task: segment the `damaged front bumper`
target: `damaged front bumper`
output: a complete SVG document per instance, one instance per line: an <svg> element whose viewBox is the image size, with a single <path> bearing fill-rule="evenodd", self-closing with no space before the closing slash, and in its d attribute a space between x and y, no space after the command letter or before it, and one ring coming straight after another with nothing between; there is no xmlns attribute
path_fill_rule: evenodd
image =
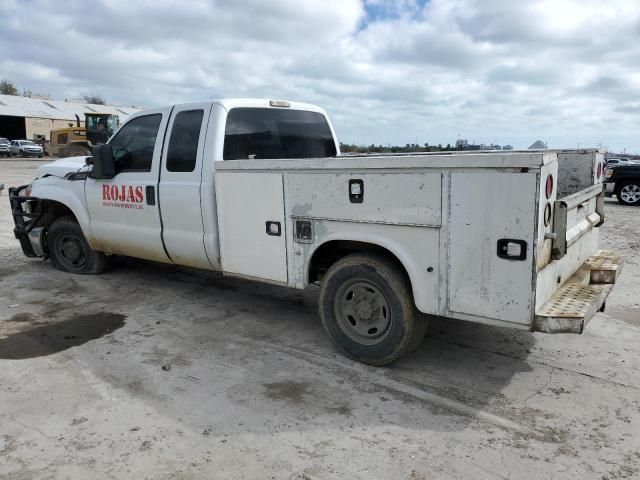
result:
<svg viewBox="0 0 640 480"><path fill-rule="evenodd" d="M536 314L532 330L547 333L582 333L588 321L599 311L603 311L606 299L611 291L622 269L623 261L619 255L605 250L600 250L590 257L587 260L569 280L564 283Z"/></svg>
<svg viewBox="0 0 640 480"><path fill-rule="evenodd" d="M42 201L35 197L27 196L29 184L22 186L9 188L9 198L13 220L15 225L14 230L14 234L20 243L23 252L28 258L42 257L46 258L48 255L45 247L44 234L44 229L37 226L43 215Z"/></svg>

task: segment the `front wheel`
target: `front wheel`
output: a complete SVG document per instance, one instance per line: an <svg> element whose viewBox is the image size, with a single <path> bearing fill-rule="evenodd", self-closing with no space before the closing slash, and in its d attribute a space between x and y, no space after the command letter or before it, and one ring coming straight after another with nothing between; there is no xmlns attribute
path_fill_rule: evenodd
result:
<svg viewBox="0 0 640 480"><path fill-rule="evenodd" d="M49 228L47 236L47 240L49 252L53 265L60 270L72 273L81 274L99 274L106 270L108 266L108 260L104 253L93 251L86 240L78 223L72 217L63 217L54 221Z"/></svg>
<svg viewBox="0 0 640 480"><path fill-rule="evenodd" d="M426 319L416 314L408 278L394 263L381 256L365 254L351 254L337 262L328 270L321 287L319 305L320 314L324 328L340 350L354 360L371 365L387 365L418 346L424 336L426 328Z"/></svg>
<svg viewBox="0 0 640 480"><path fill-rule="evenodd" d="M618 191L617 196L619 203L626 205L640 205L640 181L628 181L623 184Z"/></svg>

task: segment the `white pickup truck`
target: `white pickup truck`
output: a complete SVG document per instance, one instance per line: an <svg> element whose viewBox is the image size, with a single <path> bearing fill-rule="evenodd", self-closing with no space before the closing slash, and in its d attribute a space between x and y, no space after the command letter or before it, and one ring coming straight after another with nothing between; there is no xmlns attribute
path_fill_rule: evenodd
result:
<svg viewBox="0 0 640 480"><path fill-rule="evenodd" d="M96 147L93 157L63 159L41 166L33 183L9 190L16 234L27 257L50 257L55 267L72 273L95 274L104 271L111 255L122 255L210 270L300 289L319 282L319 313L327 333L347 356L367 364L386 365L418 345L424 336L429 315L544 332L581 332L589 319L603 306L620 270L621 260L615 254L598 250L599 227L604 220L602 186L603 158L597 151L571 152L550 151L451 153L390 156L340 156L331 123L322 108L306 104L270 100L228 99L178 105L145 111L132 116L105 145ZM572 175L584 180L559 199L559 153L572 159Z"/></svg>

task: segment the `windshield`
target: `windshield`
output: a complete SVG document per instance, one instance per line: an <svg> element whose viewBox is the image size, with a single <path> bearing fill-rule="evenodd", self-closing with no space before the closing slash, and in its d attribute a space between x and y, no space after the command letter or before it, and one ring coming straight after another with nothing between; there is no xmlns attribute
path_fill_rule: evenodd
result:
<svg viewBox="0 0 640 480"><path fill-rule="evenodd" d="M102 115L86 115L86 127L88 131L101 132L106 132L109 137L114 133L118 126L118 117L114 115L109 115L106 114Z"/></svg>
<svg viewBox="0 0 640 480"><path fill-rule="evenodd" d="M238 159L275 159L331 157L336 155L336 148L332 133L326 118L321 113L301 110L290 110L262 108L235 108L229 112L226 125L223 158L227 160Z"/></svg>
<svg viewBox="0 0 640 480"><path fill-rule="evenodd" d="M30 141L23 141L22 140L21 145L35 145L34 142Z"/></svg>
<svg viewBox="0 0 640 480"><path fill-rule="evenodd" d="M110 115L107 119L107 125L106 129L110 136L111 135L116 131L119 126L119 117L114 115Z"/></svg>

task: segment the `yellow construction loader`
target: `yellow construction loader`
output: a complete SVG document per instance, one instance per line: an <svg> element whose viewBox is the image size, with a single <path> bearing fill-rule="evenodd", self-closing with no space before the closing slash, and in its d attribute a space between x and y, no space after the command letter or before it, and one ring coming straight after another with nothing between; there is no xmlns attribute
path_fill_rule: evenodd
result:
<svg viewBox="0 0 640 480"><path fill-rule="evenodd" d="M76 114L76 126L70 123L68 127L55 129L50 132L50 142L45 145L46 154L60 157L79 156L87 156L91 155L92 150L95 145L107 143L106 142L119 126L119 117L113 114L91 113L85 113L85 126L80 126L80 118Z"/></svg>

